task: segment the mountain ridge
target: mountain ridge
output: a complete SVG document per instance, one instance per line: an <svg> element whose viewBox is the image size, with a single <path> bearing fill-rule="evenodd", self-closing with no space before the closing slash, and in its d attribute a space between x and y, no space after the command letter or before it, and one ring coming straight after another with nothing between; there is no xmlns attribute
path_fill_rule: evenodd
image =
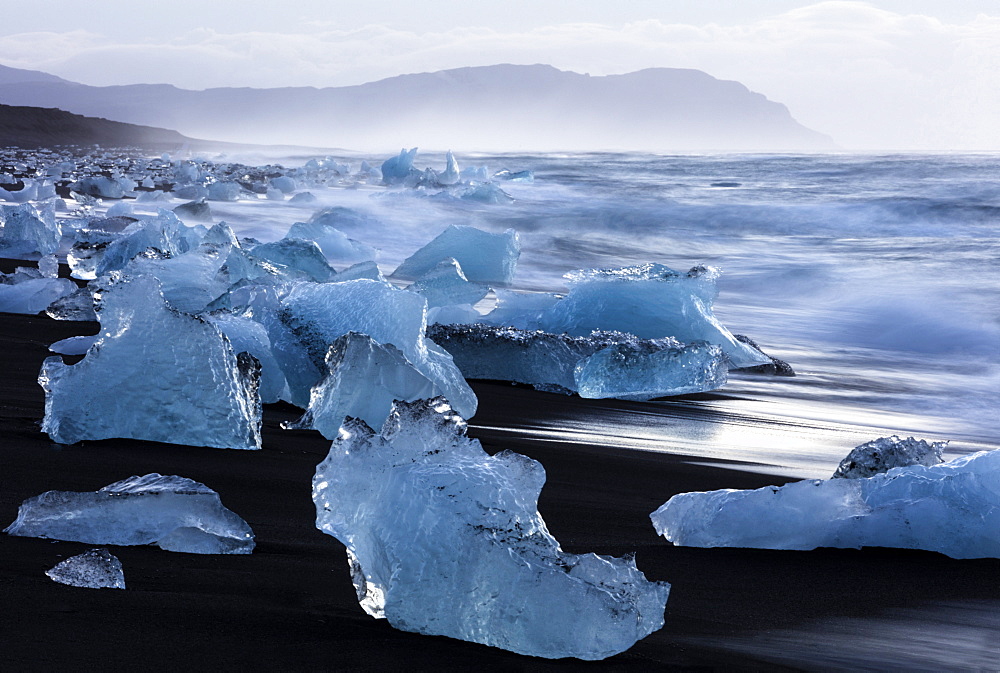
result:
<svg viewBox="0 0 1000 673"><path fill-rule="evenodd" d="M195 91L164 84L140 84L93 87L60 79L8 82L0 65L0 103L63 108L73 113L177 130L184 134L231 142L349 147L360 150L387 150L410 144L437 149L482 150L736 150L833 150L833 140L796 122L786 107L734 81L720 80L695 69L649 68L625 74L596 76L560 70L552 66L499 64L402 75L345 87L215 88Z"/></svg>

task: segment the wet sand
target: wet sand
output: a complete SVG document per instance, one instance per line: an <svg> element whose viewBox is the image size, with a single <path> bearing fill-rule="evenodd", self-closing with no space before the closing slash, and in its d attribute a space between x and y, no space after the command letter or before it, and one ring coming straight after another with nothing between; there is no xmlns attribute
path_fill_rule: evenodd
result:
<svg viewBox="0 0 1000 673"><path fill-rule="evenodd" d="M127 591L77 589L56 584L43 574L57 562L94 546L0 535L0 600L4 616L0 647L4 671L149 669L153 670L529 670L812 669L838 665L823 651L849 652L869 665L878 670L903 667L906 649L886 647L902 637L900 629L880 631L881 620L904 614L916 625L908 633L914 644L930 642L954 668L988 659L1000 638L991 621L974 629L954 615L942 625L939 606L972 605L989 617L1000 605L1000 560L955 560L930 552L876 549L799 552L676 548L656 536L647 515L676 492L722 488L752 488L789 480L725 462L587 443L546 440L519 430L545 419L588 414L591 402L498 383L474 382L481 409L469 429L490 452L509 448L542 461L549 476L539 504L552 533L568 551L621 555L633 552L648 578L672 583L665 627L616 657L600 662L546 661L460 641L401 632L364 614L357 604L342 545L316 529L309 485L315 468L330 444L314 431L280 431L279 422L298 416L292 406L272 405L265 409L264 450L251 452L180 446L128 440L106 440L59 447L38 430L45 397L35 381L48 344L71 335L95 333L97 324L62 322L36 316L0 315L0 527L14 520L20 501L46 490L94 490L127 476L152 472L182 475L207 484L255 529L258 546L250 556L207 556L172 553L148 547L108 547L124 563ZM635 403L601 401L600 405L635 411ZM829 625L858 624L867 637ZM629 429L608 427L609 436Z"/></svg>

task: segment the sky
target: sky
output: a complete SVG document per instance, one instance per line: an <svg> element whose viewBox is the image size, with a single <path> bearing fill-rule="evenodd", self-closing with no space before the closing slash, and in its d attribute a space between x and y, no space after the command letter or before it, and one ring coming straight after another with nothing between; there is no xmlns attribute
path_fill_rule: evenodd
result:
<svg viewBox="0 0 1000 673"><path fill-rule="evenodd" d="M137 3L133 0L103 0L82 10L78 0L40 0L8 3L0 27L0 64L43 71L86 84L170 83L184 88L310 86L318 87L357 84L402 74L498 63L547 63L562 69L598 75L623 73L650 67L698 68L718 78L736 80L786 106L800 123L833 137L844 149L1000 150L1000 0L890 0L809 2L804 0L500 0L495 2L386 0L375 2L328 0L213 0L172 0L169 6Z"/></svg>

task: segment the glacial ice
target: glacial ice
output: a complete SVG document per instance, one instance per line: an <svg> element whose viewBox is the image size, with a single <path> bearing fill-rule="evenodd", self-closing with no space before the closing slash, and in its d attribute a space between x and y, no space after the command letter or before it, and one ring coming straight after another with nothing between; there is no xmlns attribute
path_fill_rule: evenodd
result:
<svg viewBox="0 0 1000 673"><path fill-rule="evenodd" d="M331 210L318 213L305 223L299 222L293 224L285 236L286 239L302 239L316 242L329 262L352 263L373 260L377 257L377 249L348 237L333 225L342 212Z"/></svg>
<svg viewBox="0 0 1000 673"><path fill-rule="evenodd" d="M250 255L301 272L302 278L319 282L325 282L331 279L336 272L328 263L323 251L315 241L287 237L276 242L258 244L251 248Z"/></svg>
<svg viewBox="0 0 1000 673"><path fill-rule="evenodd" d="M942 453L949 442L929 442L911 437L904 439L895 435L877 439L855 447L840 463L832 478L867 478L894 468L915 465L931 466L944 462Z"/></svg>
<svg viewBox="0 0 1000 673"><path fill-rule="evenodd" d="M628 334L596 331L586 337L579 337L474 324L461 325L434 325L428 328L428 337L449 352L466 378L504 380L530 384L544 390L560 389L579 393L581 397L640 400L712 390L722 387L727 381L727 370L720 348L703 342L684 344L670 338L642 340Z"/></svg>
<svg viewBox="0 0 1000 673"><path fill-rule="evenodd" d="M260 449L261 400L257 392L261 365L247 353L237 355L217 327L198 318L176 312L165 305L156 280L148 276L127 277L115 275L99 288L100 339L92 346L83 360L74 365L65 365L58 356L45 359L38 379L46 394L43 430L56 442L69 444L84 440L117 437L221 448Z"/></svg>
<svg viewBox="0 0 1000 673"><path fill-rule="evenodd" d="M39 278L23 280L14 284L4 282L5 278L0 277L0 312L24 314L33 315L46 310L50 305L58 300L74 293L78 289L72 281L61 278Z"/></svg>
<svg viewBox="0 0 1000 673"><path fill-rule="evenodd" d="M540 463L507 450L490 457L477 441L465 436L466 424L441 398L396 404L379 435L358 419L348 419L325 460L319 465L312 485L318 528L344 542L361 607L375 618L386 618L395 628L432 635L445 635L540 657L600 659L619 653L662 626L669 584L647 581L632 559L563 553L537 511L537 499L546 477Z"/></svg>
<svg viewBox="0 0 1000 673"><path fill-rule="evenodd" d="M244 520L222 504L218 493L198 482L182 477L152 473L142 476L133 476L106 486L95 492L48 491L23 502L13 523L3 531L11 535L82 542L92 544L137 545L154 544L170 551L205 554L250 554L255 545L253 531Z"/></svg>
<svg viewBox="0 0 1000 673"><path fill-rule="evenodd" d="M93 295L89 287L81 287L53 302L44 310L48 316L57 320L88 321L96 321L97 317L95 312Z"/></svg>
<svg viewBox="0 0 1000 673"><path fill-rule="evenodd" d="M403 290L398 290L386 283L364 279L320 284L306 282L294 284L281 301L280 319L283 327L291 332L296 343L289 344L289 339L272 340L272 347L288 350L304 349L307 358L291 357L282 363L289 386L292 404L307 407L312 386L318 383L326 370L325 359L330 345L338 338L352 331L367 335L379 343L397 347L414 368L433 382L441 392L464 417L470 417L476 412L476 398L449 354L424 336L426 302L420 295Z"/></svg>
<svg viewBox="0 0 1000 673"><path fill-rule="evenodd" d="M113 237L104 249L94 268L94 276L101 276L111 271L123 269L133 258L151 249L174 257L198 247L208 230L200 224L189 228L170 211L160 209L156 216L145 218L128 226L119 237Z"/></svg>
<svg viewBox="0 0 1000 673"><path fill-rule="evenodd" d="M424 296L427 300L429 308L462 304L474 305L486 296L490 287L477 283L470 283L463 272L459 263L453 258L447 258L417 279L408 289Z"/></svg>
<svg viewBox="0 0 1000 673"><path fill-rule="evenodd" d="M451 257L458 261L467 279L473 282L504 285L509 285L513 280L520 251L519 236L513 228L499 234L489 233L467 225L450 225L446 230L405 260L393 273L391 277L403 279L415 279L427 273L441 262Z"/></svg>
<svg viewBox="0 0 1000 673"><path fill-rule="evenodd" d="M481 322L499 326L511 326L525 330L538 330L542 315L562 298L555 293L537 292L527 293L501 289L494 289L497 299L495 308L481 319Z"/></svg>
<svg viewBox="0 0 1000 673"><path fill-rule="evenodd" d="M316 203L318 200L315 195L310 192L306 191L304 192L300 192L292 196L287 202L291 205L307 206Z"/></svg>
<svg viewBox="0 0 1000 673"><path fill-rule="evenodd" d="M349 416L360 419L372 427L381 427L389 415L395 400L410 401L439 396L442 391L429 379L410 364L396 346L380 344L367 335L349 332L332 343L326 357L326 375L321 382L312 388L309 405L304 416L287 428L316 429L328 439L335 439L343 422Z"/></svg>
<svg viewBox="0 0 1000 673"><path fill-rule="evenodd" d="M453 153L449 150L446 155L446 167L444 171L437 176L437 180L441 185L448 186L455 184L461 180L460 170L456 159Z"/></svg>
<svg viewBox="0 0 1000 673"><path fill-rule="evenodd" d="M207 199L213 201L238 201L244 190L238 183L232 182L215 182L207 186Z"/></svg>
<svg viewBox="0 0 1000 673"><path fill-rule="evenodd" d="M898 467L866 477L810 480L754 490L725 490L676 494L650 516L657 532L676 545L702 547L743 547L805 550L820 547L858 548L868 546L921 549L939 552L955 558L1000 558L1000 451L988 451L967 455L942 464Z"/></svg>
<svg viewBox="0 0 1000 673"><path fill-rule="evenodd" d="M579 270L566 275L571 285L570 292L540 316L539 327L548 332L584 336L595 330L611 330L629 333L647 340L670 336L684 342L703 341L720 346L734 368L746 367L770 363L770 359L759 351L737 340L714 316L711 307L717 295L716 281L720 271L711 267L695 267L686 273L680 273L660 264L649 263L623 268Z"/></svg>
<svg viewBox="0 0 1000 673"><path fill-rule="evenodd" d="M209 223L213 221L214 217L210 205L206 202L206 197L202 197L179 205L174 208L172 212L179 217L191 221Z"/></svg>
<svg viewBox="0 0 1000 673"><path fill-rule="evenodd" d="M413 164L418 148L415 147L409 150L401 149L399 155L386 160L381 164L381 172L384 183L388 185L400 184L406 180L414 169Z"/></svg>
<svg viewBox="0 0 1000 673"><path fill-rule="evenodd" d="M61 236L60 229L55 219L54 207L50 204L34 206L28 202L17 206L0 206L0 256L12 258L23 258L32 254L46 255L54 253L58 248Z"/></svg>
<svg viewBox="0 0 1000 673"><path fill-rule="evenodd" d="M78 181L71 184L70 189L75 192L100 198L120 199L125 196L125 191L119 181L102 175L85 177Z"/></svg>
<svg viewBox="0 0 1000 673"><path fill-rule="evenodd" d="M75 336L66 338L53 343L49 347L49 351L64 355L84 355L90 348L100 337L100 335L93 335L91 336Z"/></svg>
<svg viewBox="0 0 1000 673"><path fill-rule="evenodd" d="M287 384L281 368L272 351L269 337L263 325L243 315L221 311L217 311L201 317L216 326L228 338L234 353L247 352L260 362L261 374L259 388L259 395L262 403L267 404L274 403L287 396Z"/></svg>
<svg viewBox="0 0 1000 673"><path fill-rule="evenodd" d="M56 582L61 584L84 588L101 588L126 589L121 561L106 549L93 549L86 552L69 558L59 563L45 573L49 577Z"/></svg>

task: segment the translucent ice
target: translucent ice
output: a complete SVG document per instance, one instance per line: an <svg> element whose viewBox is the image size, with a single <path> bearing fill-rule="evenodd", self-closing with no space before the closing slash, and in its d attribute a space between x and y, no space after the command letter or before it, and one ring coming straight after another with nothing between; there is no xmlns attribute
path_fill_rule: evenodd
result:
<svg viewBox="0 0 1000 673"><path fill-rule="evenodd" d="M118 558L113 555L106 549L93 549L84 553L69 558L59 563L44 574L60 584L84 588L102 588L125 589L125 581L121 563Z"/></svg>
<svg viewBox="0 0 1000 673"><path fill-rule="evenodd" d="M285 239L303 239L316 242L330 262L349 263L372 260L377 256L377 251L372 247L348 237L333 225L338 218L341 212L330 211L322 211L305 223L299 222L292 225L286 235Z"/></svg>
<svg viewBox="0 0 1000 673"><path fill-rule="evenodd" d="M716 281L719 271L710 267L696 267L684 274L659 264L649 263L632 267L583 270L566 274L572 286L568 295L542 314L539 321L541 328L548 332L584 336L595 330L612 330L625 332L647 339L670 337L687 342L700 340L719 345L734 367L745 367L771 363L770 359L759 351L737 340L713 315L712 305L717 295Z"/></svg>
<svg viewBox="0 0 1000 673"><path fill-rule="evenodd" d="M117 180L104 176L100 175L86 177L70 185L70 190L83 194L100 198L122 199L125 195L125 191L122 186Z"/></svg>
<svg viewBox="0 0 1000 673"><path fill-rule="evenodd" d="M401 183L409 177L411 171L415 171L413 164L417 152L417 148L413 148L409 150L402 149L398 156L386 160L381 166L381 172L384 182L389 185Z"/></svg>
<svg viewBox="0 0 1000 673"><path fill-rule="evenodd" d="M419 293L427 299L428 307L446 306L460 304L467 304L474 305L484 297L489 290L488 286L477 283L470 283L463 272L459 263L453 258L447 258L417 279L408 289Z"/></svg>
<svg viewBox="0 0 1000 673"><path fill-rule="evenodd" d="M449 150L446 155L446 169L438 175L437 180L442 185L448 186L457 183L461 178L458 164L453 153Z"/></svg>
<svg viewBox="0 0 1000 673"><path fill-rule="evenodd" d="M331 345L326 357L327 374L323 380L312 389L306 414L289 428L314 428L330 439L337 437L341 426L347 416L360 419L370 426L381 427L387 418L395 400L410 401L437 396L442 392L434 383L411 365L396 346L380 344L366 335L351 332L339 338Z"/></svg>
<svg viewBox="0 0 1000 673"><path fill-rule="evenodd" d="M433 240L405 260L391 276L404 279L415 279L425 274L445 259L454 258L459 262L467 280L474 282L508 285L513 279L520 250L519 236L515 230L509 229L500 234L489 233L466 225L451 225Z"/></svg>
<svg viewBox="0 0 1000 673"><path fill-rule="evenodd" d="M60 354L67 355L84 355L96 341L100 338L98 334L90 336L77 336L71 337L55 342L49 346L49 351Z"/></svg>
<svg viewBox="0 0 1000 673"><path fill-rule="evenodd" d="M5 284L0 278L0 312L26 314L33 315L44 311L54 302L72 294L77 290L77 286L67 279L59 278L39 278L24 280L15 284Z"/></svg>
<svg viewBox="0 0 1000 673"><path fill-rule="evenodd" d="M450 355L424 336L426 301L417 294L395 289L386 283L364 279L321 284L309 283L296 283L281 301L280 319L308 355L308 363L295 358L292 369L283 364L293 403L303 407L307 406L311 387L317 383L326 369L324 362L329 347L336 339L352 331L368 335L379 343L395 346L418 371L432 381L459 412L470 418L475 412L477 400Z"/></svg>
<svg viewBox="0 0 1000 673"><path fill-rule="evenodd" d="M91 492L49 491L24 501L20 506L16 520L4 531L10 535L74 541L96 544L135 545L154 544L170 551L207 554L250 554L255 545L253 532L245 521L222 504L218 494L203 484L183 477L152 473L142 476L133 476Z"/></svg>
<svg viewBox="0 0 1000 673"><path fill-rule="evenodd" d="M250 254L255 257L280 265L289 269L300 271L303 278L319 282L324 282L331 279L336 273L333 268L329 265L323 252L315 241L287 237L278 241L256 245L251 249Z"/></svg>
<svg viewBox="0 0 1000 673"><path fill-rule="evenodd" d="M858 446L841 462L832 478L866 478L893 468L914 465L934 465L943 462L943 452L949 442L928 442L924 440L917 440L912 437L904 439L894 435L877 439Z"/></svg>
<svg viewBox="0 0 1000 673"><path fill-rule="evenodd" d="M232 182L215 182L208 186L207 199L214 201L238 201L243 191L242 187L238 183Z"/></svg>
<svg viewBox="0 0 1000 673"><path fill-rule="evenodd" d="M501 188L497 185L493 183L482 183L472 185L459 192L459 198L463 200L496 205L512 203L515 200Z"/></svg>
<svg viewBox="0 0 1000 673"><path fill-rule="evenodd" d="M900 467L868 477L809 480L749 491L729 490L677 494L650 516L657 532L678 545L702 547L745 547L804 550L819 547L859 548L865 546L910 548L937 551L955 558L1000 557L1000 451L988 451L965 456L946 463Z"/></svg>
<svg viewBox="0 0 1000 673"><path fill-rule="evenodd" d="M36 207L31 204L26 203L18 206L0 206L0 256L19 258L35 253L45 255L55 252L60 244L61 232L55 220L54 208L50 205Z"/></svg>
<svg viewBox="0 0 1000 673"><path fill-rule="evenodd" d="M114 238L107 244L95 265L94 274L100 276L110 271L124 268L135 256L150 250L171 255L178 255L193 249L199 245L207 230L201 225L191 227L185 226L172 212L160 209L156 216L143 219L128 226L119 237Z"/></svg>
<svg viewBox="0 0 1000 673"><path fill-rule="evenodd" d="M204 197L179 205L172 210L177 216L186 220L198 222L212 222L214 218L211 208Z"/></svg>
<svg viewBox="0 0 1000 673"><path fill-rule="evenodd" d="M435 325L428 328L428 337L450 352L465 377L513 381L530 384L545 390L559 389L577 392L583 397L646 400L661 396L685 394L717 389L726 384L727 372L720 348L701 342L683 344L673 339L642 340L626 334L610 332L595 332L586 338L474 324L464 325Z"/></svg>
<svg viewBox="0 0 1000 673"><path fill-rule="evenodd" d="M536 507L545 476L540 463L507 450L490 457L476 440L466 438L464 421L439 399L397 404L379 435L359 420L348 420L312 482L318 528L344 542L361 606L375 618L386 618L395 628L433 635L445 635L540 657L599 659L621 652L662 625L669 584L648 582L631 559L564 553L548 531Z"/></svg>
<svg viewBox="0 0 1000 673"><path fill-rule="evenodd" d="M147 276L110 278L100 289L99 316L102 336L76 365L65 365L59 357L46 358L38 379L46 394L43 429L55 442L71 444L82 440L121 437L199 446L246 449L260 449L261 408L258 387L260 367L256 359L245 353L235 354L229 342L214 325L166 307L155 279Z"/></svg>
<svg viewBox="0 0 1000 673"><path fill-rule="evenodd" d="M260 362L261 372L259 391L261 402L266 404L273 403L287 396L285 378L280 366L272 351L269 337L265 328L259 323L242 315L220 311L203 316L207 320L216 325L229 340L234 352L247 352Z"/></svg>
<svg viewBox="0 0 1000 673"><path fill-rule="evenodd" d="M88 287L76 288L72 293L66 295L52 302L45 311L48 316L56 320L97 321L92 292Z"/></svg>

